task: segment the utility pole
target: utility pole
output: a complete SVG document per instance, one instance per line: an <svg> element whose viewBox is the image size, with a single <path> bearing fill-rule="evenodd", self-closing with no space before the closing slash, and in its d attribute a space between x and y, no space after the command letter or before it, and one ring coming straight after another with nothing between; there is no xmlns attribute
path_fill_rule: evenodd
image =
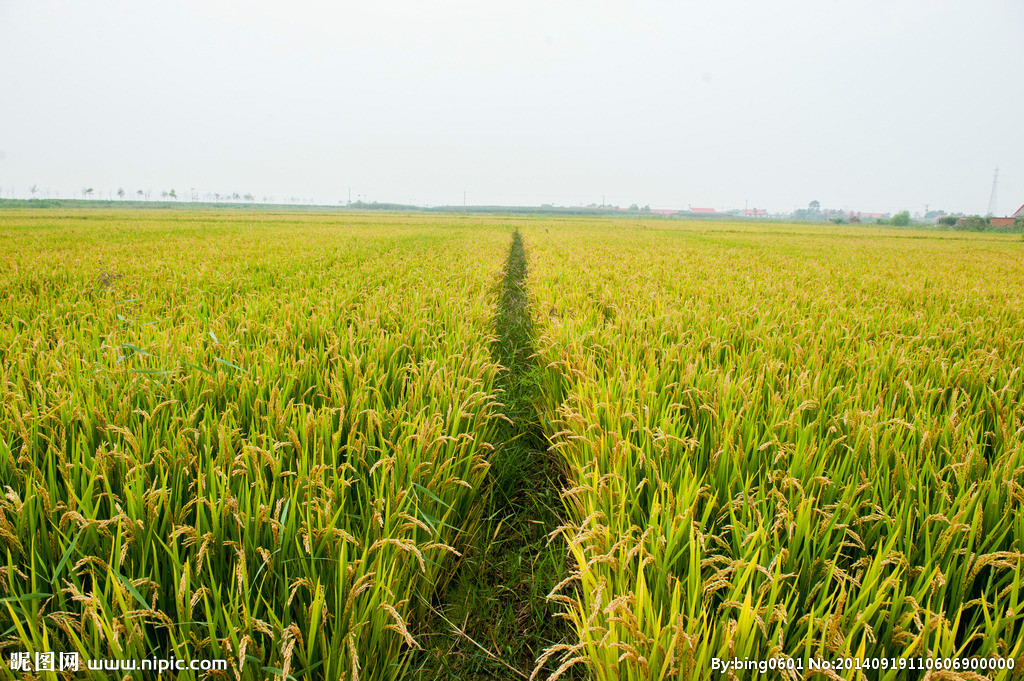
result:
<svg viewBox="0 0 1024 681"><path fill-rule="evenodd" d="M463 194L463 203L464 209L466 206L466 191L464 191Z"/></svg>

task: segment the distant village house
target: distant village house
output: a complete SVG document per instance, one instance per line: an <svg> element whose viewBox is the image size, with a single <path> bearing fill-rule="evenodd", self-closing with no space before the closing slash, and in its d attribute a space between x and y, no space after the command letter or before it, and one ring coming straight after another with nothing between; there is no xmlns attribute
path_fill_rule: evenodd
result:
<svg viewBox="0 0 1024 681"><path fill-rule="evenodd" d="M1014 214L1008 217L990 217L990 223L992 226L1005 227L1012 227L1018 218L1024 218L1024 205L1022 205Z"/></svg>

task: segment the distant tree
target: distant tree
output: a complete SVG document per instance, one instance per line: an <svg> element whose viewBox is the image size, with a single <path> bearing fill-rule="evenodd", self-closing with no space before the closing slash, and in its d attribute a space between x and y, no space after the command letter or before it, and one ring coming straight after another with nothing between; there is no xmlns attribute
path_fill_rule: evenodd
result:
<svg viewBox="0 0 1024 681"><path fill-rule="evenodd" d="M175 189L172 188L168 193L169 198L174 199L172 200L177 200L178 197L176 193Z"/></svg>
<svg viewBox="0 0 1024 681"><path fill-rule="evenodd" d="M891 220L891 224L895 226L900 226L902 227L909 226L911 222L910 212L905 210L894 215Z"/></svg>
<svg viewBox="0 0 1024 681"><path fill-rule="evenodd" d="M122 187L117 190L117 194L119 198L119 199L123 200L125 196L125 191Z"/></svg>
<svg viewBox="0 0 1024 681"><path fill-rule="evenodd" d="M651 209L649 205L644 205L641 209L642 212L651 212Z"/></svg>
<svg viewBox="0 0 1024 681"><path fill-rule="evenodd" d="M250 193L246 193L243 198L248 202L253 202L255 199L254 195Z"/></svg>
<svg viewBox="0 0 1024 681"><path fill-rule="evenodd" d="M809 212L813 213L817 213L820 209L821 203L817 200L812 200L808 205Z"/></svg>
<svg viewBox="0 0 1024 681"><path fill-rule="evenodd" d="M639 207L636 203L632 203L627 210L631 211L635 211L633 212L639 211Z"/></svg>
<svg viewBox="0 0 1024 681"><path fill-rule="evenodd" d="M953 227L957 222L958 218L950 215L951 216L943 216L938 218L937 223L938 225L946 227Z"/></svg>
<svg viewBox="0 0 1024 681"><path fill-rule="evenodd" d="M142 189L138 189L136 192L136 193L140 200L143 198L144 192Z"/></svg>
<svg viewBox="0 0 1024 681"><path fill-rule="evenodd" d="M987 218L976 216L971 216L958 221L954 226L955 229L959 231L977 231L982 232L988 230L990 224Z"/></svg>
<svg viewBox="0 0 1024 681"><path fill-rule="evenodd" d="M94 188L90 187L86 189L83 189L83 195L87 197L87 198L91 198L93 196L94 192Z"/></svg>
<svg viewBox="0 0 1024 681"><path fill-rule="evenodd" d="M33 185L30 187L30 191L32 195L33 200L34 199L37 192L38 192L38 188L37 185Z"/></svg>

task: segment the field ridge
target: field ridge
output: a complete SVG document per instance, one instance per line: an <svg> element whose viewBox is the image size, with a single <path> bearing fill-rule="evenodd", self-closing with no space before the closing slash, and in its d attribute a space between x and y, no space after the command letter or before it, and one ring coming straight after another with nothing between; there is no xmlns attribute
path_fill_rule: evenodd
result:
<svg viewBox="0 0 1024 681"><path fill-rule="evenodd" d="M497 296L491 357L504 368L496 380L505 419L489 474L489 505L487 525L435 614L431 629L445 640L430 639L429 659L419 668L419 678L427 679L443 673L454 679L529 679L537 660L548 646L566 641L571 632L547 601L546 596L563 577L565 560L563 543L549 543L548 535L561 523L559 493L564 477L559 463L548 451L548 443L537 412L541 401L534 343L533 311L528 286L528 259L521 232L513 232Z"/></svg>

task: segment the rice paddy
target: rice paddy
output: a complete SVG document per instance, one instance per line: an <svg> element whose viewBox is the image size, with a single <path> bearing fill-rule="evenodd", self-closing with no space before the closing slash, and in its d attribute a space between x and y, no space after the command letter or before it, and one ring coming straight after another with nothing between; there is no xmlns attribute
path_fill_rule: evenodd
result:
<svg viewBox="0 0 1024 681"><path fill-rule="evenodd" d="M947 678L960 678L962 660L981 657L1024 662L1024 615L1021 611L1024 455L1024 326L1021 322L1024 247L1008 241L924 238L919 234L725 225L676 230L591 228L536 235L534 282L539 313L547 430L570 469L564 528L576 575L551 595L562 602L578 636L577 643L554 651L566 665L585 665L595 679L699 678L711 670L713 658L781 661L798 669L772 673L801 679L809 659L887 660L888 669L838 671L842 678L903 679L916 658L952 660Z"/></svg>
<svg viewBox="0 0 1024 681"><path fill-rule="evenodd" d="M180 215L62 219L43 214L26 216L4 226L2 433L0 476L4 490L0 531L6 547L3 582L5 649L79 651L86 657L141 659L153 657L224 659L244 678L400 679L417 645L408 629L449 576L460 547L479 529L482 487L498 417L493 386L497 369L485 342L492 323L491 284L500 267L508 233L459 228L426 230L372 219L341 224L320 218L207 215L182 223Z"/></svg>
<svg viewBox="0 0 1024 681"><path fill-rule="evenodd" d="M77 651L85 658L225 659L229 669L178 678L400 679L423 674L438 638L425 634L446 610L468 554L496 544L509 525L489 509L510 475L532 475L507 461L529 428L540 434L561 469L561 516L546 550L561 567L547 600L565 619L563 636L546 630L529 666L503 659L490 677L622 679L761 678L1008 678L1023 664L1024 402L1024 243L1010 237L774 224L289 212L51 210L0 213L0 652ZM715 671L720 659L779 660L793 669ZM808 660L887 660L881 668L807 670ZM525 281L503 271L523 264L509 253L516 228L525 249ZM914 660L957 660L943 677ZM961 666L971 660L1001 659L1002 669ZM524 288L511 310L507 289L512 279ZM471 641L495 659L503 652L488 641ZM479 678L455 666L446 677Z"/></svg>

